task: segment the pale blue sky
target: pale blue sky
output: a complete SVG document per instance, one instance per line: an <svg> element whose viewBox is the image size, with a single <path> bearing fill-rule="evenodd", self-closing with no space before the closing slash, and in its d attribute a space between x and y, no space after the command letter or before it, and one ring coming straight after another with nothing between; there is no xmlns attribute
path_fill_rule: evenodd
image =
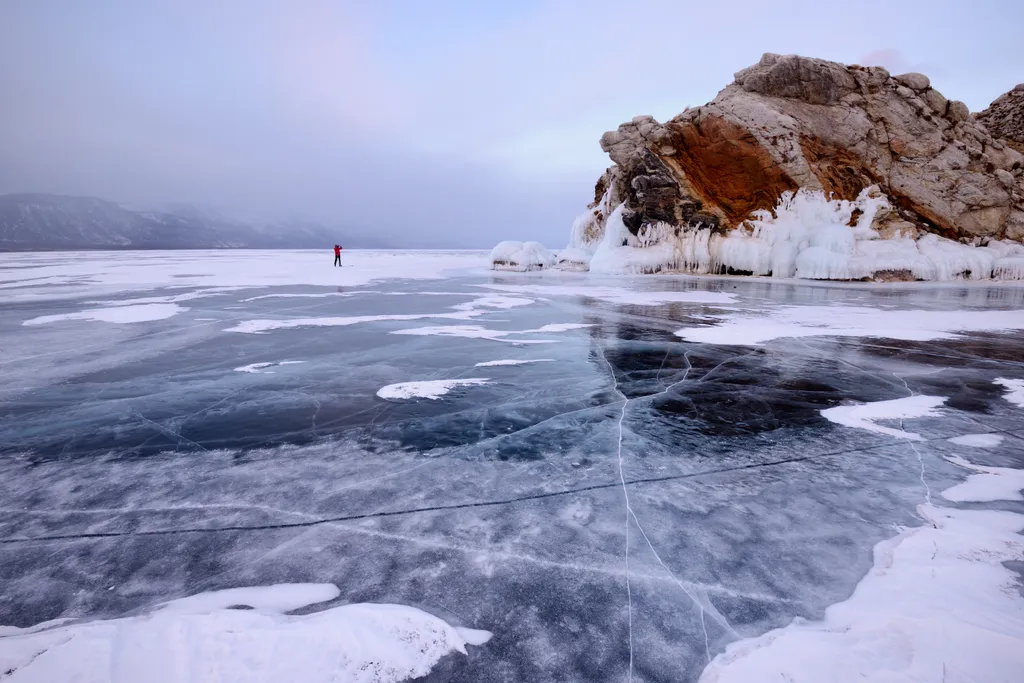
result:
<svg viewBox="0 0 1024 683"><path fill-rule="evenodd" d="M792 53L925 72L945 95L978 110L1024 78L1024 4L1015 0L824 2L820 0L706 2L534 0L490 3L459 0L357 2L229 0L7 0L0 4L0 192L37 191L95 195L133 204L193 202L268 214L304 216L379 232L407 244L487 246L501 238L538 239L554 247L563 243L572 219L590 199L595 178L609 162L597 144L601 133L642 112L666 119L689 105L703 104L764 52Z"/></svg>

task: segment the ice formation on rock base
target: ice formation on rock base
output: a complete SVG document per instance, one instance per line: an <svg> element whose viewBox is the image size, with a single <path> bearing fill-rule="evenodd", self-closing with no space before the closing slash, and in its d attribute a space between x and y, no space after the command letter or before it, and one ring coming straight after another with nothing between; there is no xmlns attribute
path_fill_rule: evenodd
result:
<svg viewBox="0 0 1024 683"><path fill-rule="evenodd" d="M526 271L537 270L555 265L555 256L540 243L534 242L503 241L494 247L489 258L493 269L500 270Z"/></svg>
<svg viewBox="0 0 1024 683"><path fill-rule="evenodd" d="M774 213L759 210L739 228L723 233L710 227L682 228L664 222L643 225L636 234L627 229L621 217L625 206L620 204L605 218L600 241L594 240L600 222L597 210L588 211L575 221L566 253L572 254L571 264L579 270L586 259L579 252L590 254L589 271L607 274L644 274L670 271L703 274L733 274L810 279L859 280L871 279L892 280L1024 279L1024 246L1012 241L989 240L983 245L968 245L927 233L919 238L897 232L885 240L872 225L876 217L892 211L887 199L871 186L852 201L827 198L821 191L802 190L784 193ZM570 262L563 255L558 262Z"/></svg>

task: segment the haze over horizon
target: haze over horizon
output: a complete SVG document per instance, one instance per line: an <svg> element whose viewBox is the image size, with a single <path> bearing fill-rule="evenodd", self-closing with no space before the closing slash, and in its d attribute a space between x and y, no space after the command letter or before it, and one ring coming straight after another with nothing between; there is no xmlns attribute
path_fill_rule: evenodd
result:
<svg viewBox="0 0 1024 683"><path fill-rule="evenodd" d="M232 0L219 2L15 1L0 6L0 85L0 193L37 192L95 196L131 205L190 203L255 214L308 218L357 230L369 229L407 246L489 247L501 239L535 239L553 247L563 245L573 218L592 197L594 180L610 162L597 144L601 134L640 113L662 120L707 101L764 52L791 53L928 74L937 90L977 111L1024 79L1024 5L1012 2L863 2L854 10L802 0L773 4L738 2L691 6L665 0L624 3L529 0L510 6L446 0L430 4L384 0L368 8L359 3L306 0L290 3Z"/></svg>

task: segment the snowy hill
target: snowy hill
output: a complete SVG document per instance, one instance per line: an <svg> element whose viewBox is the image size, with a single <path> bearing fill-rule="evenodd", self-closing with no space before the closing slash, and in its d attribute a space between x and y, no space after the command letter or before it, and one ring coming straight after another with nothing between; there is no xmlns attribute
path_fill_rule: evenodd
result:
<svg viewBox="0 0 1024 683"><path fill-rule="evenodd" d="M188 206L180 206L154 211L133 210L103 199L44 194L13 194L0 196L0 250L13 251L67 249L183 249L206 248L325 248L341 240L348 246L377 247L388 245L369 243L357 244L345 239L345 234L320 224L304 221L258 222L227 218L210 211Z"/></svg>

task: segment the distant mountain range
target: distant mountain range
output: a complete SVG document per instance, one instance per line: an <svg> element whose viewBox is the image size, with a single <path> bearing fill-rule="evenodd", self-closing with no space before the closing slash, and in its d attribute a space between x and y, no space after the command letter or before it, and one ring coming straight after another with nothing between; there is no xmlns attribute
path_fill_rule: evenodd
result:
<svg viewBox="0 0 1024 683"><path fill-rule="evenodd" d="M329 248L337 241L350 248L385 248L391 245L364 239L350 242L347 235L325 225L307 221L261 221L230 218L216 212L187 205L152 211L133 209L103 199L34 193L0 195L0 251L87 249L198 249L221 248Z"/></svg>

